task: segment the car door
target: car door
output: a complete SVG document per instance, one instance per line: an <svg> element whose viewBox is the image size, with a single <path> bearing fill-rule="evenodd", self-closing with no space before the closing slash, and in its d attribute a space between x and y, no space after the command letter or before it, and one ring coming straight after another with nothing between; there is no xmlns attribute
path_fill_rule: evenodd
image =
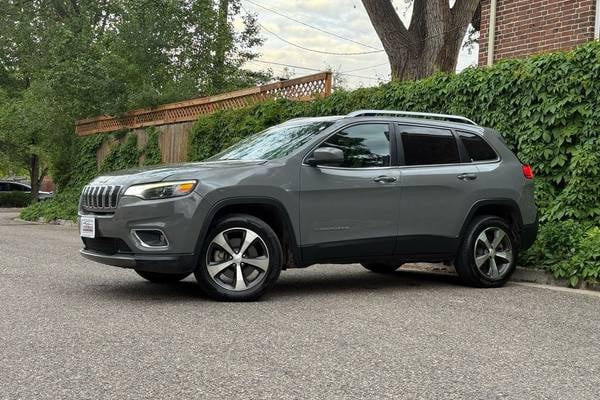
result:
<svg viewBox="0 0 600 400"><path fill-rule="evenodd" d="M475 200L478 183L478 171L476 166L469 162L464 162L463 150L452 130L438 127L422 126L398 125L400 154L402 195L400 201L398 243L397 253L402 254L426 254L450 252L455 248L464 219Z"/></svg>
<svg viewBox="0 0 600 400"><path fill-rule="evenodd" d="M341 149L344 153L344 161L341 165L331 166L316 166L302 165L300 175L300 239L303 249L303 257L310 260L339 259L375 255L392 255L395 244L395 237L398 227L399 173L396 163L396 146L391 124L384 122L365 122L344 127L321 143L318 147L333 147Z"/></svg>

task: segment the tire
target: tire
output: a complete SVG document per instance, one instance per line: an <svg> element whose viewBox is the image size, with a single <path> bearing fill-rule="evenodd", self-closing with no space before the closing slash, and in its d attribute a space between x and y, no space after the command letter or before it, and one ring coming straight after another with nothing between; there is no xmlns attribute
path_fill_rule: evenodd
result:
<svg viewBox="0 0 600 400"><path fill-rule="evenodd" d="M506 283L516 268L516 262L518 254L517 240L508 222L501 218L494 216L479 216L472 221L467 230L455 261L455 269L462 281L469 286L484 288L500 287Z"/></svg>
<svg viewBox="0 0 600 400"><path fill-rule="evenodd" d="M367 269L373 272L382 274L391 273L395 271L399 268L400 268L402 264L396 264L374 263L361 263L362 266Z"/></svg>
<svg viewBox="0 0 600 400"><path fill-rule="evenodd" d="M135 272L140 276L145 279L153 283L161 284L172 283L178 282L183 279L190 275L190 273L174 274L161 273L153 272L142 271L136 270Z"/></svg>
<svg viewBox="0 0 600 400"><path fill-rule="evenodd" d="M282 247L276 234L270 226L260 219L250 215L240 214L232 214L217 222L211 229L202 248L195 275L198 283L202 290L211 298L222 301L252 301L258 299L275 283L279 276L282 268Z"/></svg>

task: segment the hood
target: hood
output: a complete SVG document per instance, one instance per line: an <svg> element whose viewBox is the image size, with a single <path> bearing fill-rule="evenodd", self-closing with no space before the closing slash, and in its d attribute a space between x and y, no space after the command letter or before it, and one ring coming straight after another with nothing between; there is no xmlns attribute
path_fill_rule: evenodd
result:
<svg viewBox="0 0 600 400"><path fill-rule="evenodd" d="M177 176L179 180L183 176L189 176L184 179L193 179L202 176L203 172L209 172L217 169L221 170L226 169L246 168L265 163L267 161L252 161L230 160L223 161L201 162L164 165L149 167L137 168L109 173L97 177L89 184L106 184L127 186L135 184L155 182L167 180L172 176Z"/></svg>

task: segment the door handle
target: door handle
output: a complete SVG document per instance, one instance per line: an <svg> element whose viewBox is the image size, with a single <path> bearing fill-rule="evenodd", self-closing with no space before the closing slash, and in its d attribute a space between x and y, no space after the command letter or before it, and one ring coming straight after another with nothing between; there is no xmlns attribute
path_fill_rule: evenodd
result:
<svg viewBox="0 0 600 400"><path fill-rule="evenodd" d="M477 175L473 173L462 173L457 176L458 179L463 180L473 180L477 179Z"/></svg>
<svg viewBox="0 0 600 400"><path fill-rule="evenodd" d="M373 181L379 183L391 183L396 182L397 178L393 176L389 176L384 175L380 176L373 178Z"/></svg>

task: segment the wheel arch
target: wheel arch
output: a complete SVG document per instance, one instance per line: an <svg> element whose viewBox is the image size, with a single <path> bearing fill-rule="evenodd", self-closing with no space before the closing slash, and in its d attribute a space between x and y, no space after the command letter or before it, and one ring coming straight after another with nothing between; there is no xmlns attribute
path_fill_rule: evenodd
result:
<svg viewBox="0 0 600 400"><path fill-rule="evenodd" d="M200 256L205 238L214 222L229 214L245 214L252 215L264 221L273 229L280 239L283 249L284 266L291 263L295 265L301 265L300 251L289 213L281 201L270 197L237 197L235 198L222 200L213 205L208 212L200 230L196 245L196 255Z"/></svg>
<svg viewBox="0 0 600 400"><path fill-rule="evenodd" d="M514 234L518 235L523 225L522 216L518 205L516 201L512 199L502 198L496 199L488 199L480 200L473 204L464 221L460 233L461 240L463 239L467 229L475 217L482 215L491 215L500 217L506 219L511 227L513 228Z"/></svg>

